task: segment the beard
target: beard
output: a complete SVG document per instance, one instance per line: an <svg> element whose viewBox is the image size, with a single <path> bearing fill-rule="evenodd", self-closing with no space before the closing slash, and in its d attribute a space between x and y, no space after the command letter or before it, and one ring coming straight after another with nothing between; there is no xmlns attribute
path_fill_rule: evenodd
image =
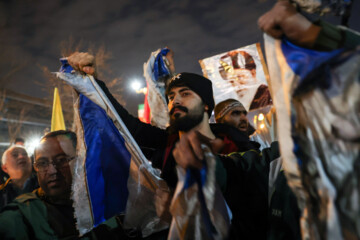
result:
<svg viewBox="0 0 360 240"><path fill-rule="evenodd" d="M189 112L189 110L185 107L181 106L177 106L173 108L170 112L170 126L169 128L170 132L175 132L180 131L187 132L199 124L200 124L203 119L204 115L204 106L202 103L201 105L195 108ZM181 117L180 118L180 114L176 114L172 116L173 111L177 108L187 113L185 116Z"/></svg>
<svg viewBox="0 0 360 240"><path fill-rule="evenodd" d="M242 131L247 131L248 127L248 121L244 120L241 120L238 126L238 130L239 129Z"/></svg>

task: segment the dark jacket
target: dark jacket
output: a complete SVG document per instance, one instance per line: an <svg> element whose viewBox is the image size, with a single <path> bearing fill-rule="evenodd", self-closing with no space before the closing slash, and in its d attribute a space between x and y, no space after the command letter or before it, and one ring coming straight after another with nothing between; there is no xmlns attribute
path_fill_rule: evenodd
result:
<svg viewBox="0 0 360 240"><path fill-rule="evenodd" d="M275 182L275 186L273 192L271 192L269 209L268 214L268 221L269 223L268 228L267 239L270 240L288 240L286 239L301 240L300 221L300 210L298 206L296 197L288 185L286 178L283 171L281 171L277 177Z"/></svg>
<svg viewBox="0 0 360 240"><path fill-rule="evenodd" d="M321 20L314 23L320 26L321 28L320 32L314 44L313 49L323 51L329 51L342 48L347 49L352 49L359 45L360 41L360 35L357 33L348 29L340 28L339 27L326 22Z"/></svg>
<svg viewBox="0 0 360 240"><path fill-rule="evenodd" d="M179 137L177 133L171 134L168 130L164 130L142 122L137 118L129 114L125 108L119 104L115 98L111 94L104 83L98 80L98 83L111 102L124 123L147 158L152 162L152 166L162 170L161 176L171 188L175 188L177 183L176 163L174 158L172 152ZM212 124L211 128L215 135L221 138L227 137L228 141L233 143L236 147L237 151L245 151L253 147L253 143L250 142L247 136L236 129L230 126L222 124L221 126L217 124Z"/></svg>
<svg viewBox="0 0 360 240"><path fill-rule="evenodd" d="M243 238L244 239L266 239L267 209L268 175L270 158L266 152L271 150L263 150L263 155L260 154L259 145L253 142L250 142L248 136L237 129L228 125L221 124L211 124L211 129L216 136L227 141L228 146L231 145L223 154L227 154L231 151L237 151L229 156L219 155L219 162L216 170L224 168L224 174L216 174L218 183L219 183L219 175L226 176L224 196L233 214L233 232L231 239ZM129 114L113 97L108 90L103 82L97 81L110 100L130 132L144 153L152 163L153 167L158 168L162 170L161 176L168 184L170 188L175 188L178 181L176 171L176 163L172 154L172 151L179 137L177 134L169 134L169 132L144 123Z"/></svg>
<svg viewBox="0 0 360 240"><path fill-rule="evenodd" d="M14 186L11 181L11 178L7 179L5 183L0 185L0 209L6 205L11 202L18 196L22 194L31 192L37 188L39 187L36 174L34 172L30 177L25 183L23 189L20 189Z"/></svg>
<svg viewBox="0 0 360 240"><path fill-rule="evenodd" d="M260 152L257 148L242 152L233 153L227 156L222 156L222 161L227 173L227 180L226 189L224 196L233 214L232 225L230 231L230 239L266 239L268 207L268 189L269 167L270 162L279 156L278 145L276 141L270 148L266 148Z"/></svg>
<svg viewBox="0 0 360 240"><path fill-rule="evenodd" d="M39 188L33 192L24 194L17 197L14 201L3 208L0 212L0 239L4 240L23 239L21 240L34 239L61 239L65 240L78 239L88 240L107 239L117 240L120 239L140 239L141 234L134 232L130 235L134 236L129 238L129 234L123 230L121 221L118 216L113 217L98 226L80 238L78 232L75 227L75 221L71 201L63 204L56 204L47 199L43 191Z"/></svg>

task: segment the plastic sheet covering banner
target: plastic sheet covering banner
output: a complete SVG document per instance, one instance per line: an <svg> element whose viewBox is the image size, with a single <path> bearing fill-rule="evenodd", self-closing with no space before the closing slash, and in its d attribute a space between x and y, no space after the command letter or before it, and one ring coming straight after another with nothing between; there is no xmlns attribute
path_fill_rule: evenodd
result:
<svg viewBox="0 0 360 240"><path fill-rule="evenodd" d="M360 48L351 51L337 50L329 52L321 52L300 48L285 40L275 40L265 35L265 47L271 82L274 103L276 110L280 148L283 159L283 165L288 182L298 199L299 206L302 211L301 226L303 239L360 239L360 150L360 78Z"/></svg>
<svg viewBox="0 0 360 240"><path fill-rule="evenodd" d="M78 141L77 150L77 157L73 167L73 192L72 196L74 203L75 214L78 229L81 235L86 233L103 222L116 215L125 215L123 228L141 230L144 237L168 227L168 224L163 222L157 217L153 199L156 190L164 181L158 177L159 173L153 169L146 159L107 97L92 76L85 76L73 71L63 58L63 66L57 76L76 89L78 94L75 98L75 129Z"/></svg>
<svg viewBox="0 0 360 240"><path fill-rule="evenodd" d="M272 102L267 82L267 70L264 61L262 52L259 43L257 43L213 56L199 61L203 72L204 76L210 79L213 83L214 97L216 103L231 98L239 100L243 104L247 111L266 107L272 104Z"/></svg>

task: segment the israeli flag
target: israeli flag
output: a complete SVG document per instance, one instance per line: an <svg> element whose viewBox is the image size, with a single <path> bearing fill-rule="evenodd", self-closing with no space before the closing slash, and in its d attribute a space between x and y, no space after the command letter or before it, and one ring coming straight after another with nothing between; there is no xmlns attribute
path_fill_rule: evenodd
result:
<svg viewBox="0 0 360 240"><path fill-rule="evenodd" d="M78 230L82 235L115 215L125 214L124 228L141 230L143 238L155 232L168 228L167 224L163 222L157 217L154 202L154 195L156 190L163 181L159 177L159 173L153 169L141 151L112 105L107 97L92 76L85 76L73 71L70 65L68 65L66 59L62 59L63 66L57 76L75 89L78 93L75 102L75 128L78 140L77 153L77 159L74 163L73 186L73 198Z"/></svg>
<svg viewBox="0 0 360 240"><path fill-rule="evenodd" d="M360 238L360 194L359 190L360 174L358 167L360 163L360 114L359 110L360 102L360 53L359 48L351 50L340 49L332 51L318 51L302 48L291 43L287 39L277 40L265 35L265 47L270 76L270 86L277 117L277 127L284 170L289 184L298 199L299 206L303 211L301 222L303 239L329 239Z"/></svg>

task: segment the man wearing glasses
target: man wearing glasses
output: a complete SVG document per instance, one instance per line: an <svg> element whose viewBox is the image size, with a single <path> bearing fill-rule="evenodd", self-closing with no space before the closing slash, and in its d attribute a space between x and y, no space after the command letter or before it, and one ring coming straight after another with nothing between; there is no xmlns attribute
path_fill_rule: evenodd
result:
<svg viewBox="0 0 360 240"><path fill-rule="evenodd" d="M76 222L74 216L74 209L72 205L71 195L72 175L70 163L75 157L76 149L76 134L70 131L58 130L60 131L51 132L42 137L39 146L35 149L34 156L35 157L34 166L40 187L32 192L21 195L1 210L0 215L0 239L64 239L68 240L73 239L79 239L79 234L76 228ZM119 218L115 216L84 235L82 239L127 239Z"/></svg>
<svg viewBox="0 0 360 240"><path fill-rule="evenodd" d="M0 239L49 239L64 238L75 239L78 235L78 231L76 230L72 204L70 197L71 192L72 176L69 163L75 156L76 136L73 132L60 130L60 131L50 132L43 137L39 145L35 150L34 155L35 159L34 168L37 173L40 187L31 193L21 195L3 209L0 215Z"/></svg>

